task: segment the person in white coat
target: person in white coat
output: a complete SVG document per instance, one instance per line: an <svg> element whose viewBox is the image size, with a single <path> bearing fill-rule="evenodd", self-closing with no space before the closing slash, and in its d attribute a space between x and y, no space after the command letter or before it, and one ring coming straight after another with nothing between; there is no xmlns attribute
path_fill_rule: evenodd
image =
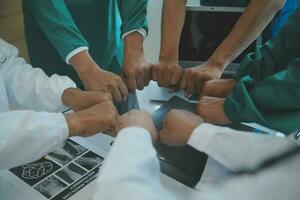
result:
<svg viewBox="0 0 300 200"><path fill-rule="evenodd" d="M300 150L299 146L295 140L291 138L281 138L269 135L256 134L238 131L205 123L199 116L184 111L174 110L169 113L166 119L165 128L159 133L160 141L168 145L175 146L189 145L198 150L204 152L234 172L245 171L240 175L236 175L216 185L212 185L199 194L199 199L228 200L237 199L254 200L266 200L299 199L300 154ZM121 199L140 200L174 200L178 198L165 190L160 181L160 169L155 149L151 143L157 141L158 135L155 129L150 115L142 111L133 111L120 117L118 122L120 131L108 156L97 180L97 190L94 196L94 200L117 200Z"/></svg>
<svg viewBox="0 0 300 200"><path fill-rule="evenodd" d="M66 77L55 75L48 77L40 68L34 68L19 57L17 49L11 45L0 39L0 170L7 169L36 160L40 158L63 143L67 137L76 135L87 136L95 134L99 132L109 130L113 127L117 117L117 112L111 101L111 97L105 93L97 92L87 92L77 89L73 81ZM69 108L67 106L78 112L70 113L64 115L60 112Z"/></svg>

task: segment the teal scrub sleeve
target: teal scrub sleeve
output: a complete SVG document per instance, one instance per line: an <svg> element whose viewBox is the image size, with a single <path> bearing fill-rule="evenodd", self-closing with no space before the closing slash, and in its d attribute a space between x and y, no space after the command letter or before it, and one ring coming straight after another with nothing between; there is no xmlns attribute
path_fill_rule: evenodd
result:
<svg viewBox="0 0 300 200"><path fill-rule="evenodd" d="M243 122L254 122L280 131L287 134L291 133L300 128L300 77L300 58L291 59L287 69L276 73L268 77L261 81L257 81L250 76L243 77L238 83L224 103L224 112L231 121L236 123Z"/></svg>
<svg viewBox="0 0 300 200"><path fill-rule="evenodd" d="M58 52L62 59L65 61L68 54L79 47L85 46L89 47L87 42L82 35L74 22L70 13L63 0L24 0L24 5L30 9L33 16L44 33L50 42L55 48Z"/></svg>
<svg viewBox="0 0 300 200"><path fill-rule="evenodd" d="M147 33L148 31L147 18L147 8L148 0L118 0L118 6L119 8L122 21L121 30L121 35L122 35L130 31L135 29L139 29L143 28Z"/></svg>
<svg viewBox="0 0 300 200"><path fill-rule="evenodd" d="M238 81L242 79L243 77L248 75L258 81L263 79L275 73L285 69L291 59L295 57L300 57L300 8L289 20L286 24L282 29L278 35L269 41L264 45L257 49L255 53L250 54L242 61L240 69L237 72L234 78Z"/></svg>

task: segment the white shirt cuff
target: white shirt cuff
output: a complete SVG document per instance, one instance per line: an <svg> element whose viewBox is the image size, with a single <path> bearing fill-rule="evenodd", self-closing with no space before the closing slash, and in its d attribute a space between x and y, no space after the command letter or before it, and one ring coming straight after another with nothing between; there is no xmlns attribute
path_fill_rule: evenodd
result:
<svg viewBox="0 0 300 200"><path fill-rule="evenodd" d="M81 52L90 49L86 46L81 46L83 47L78 47L78 48L72 51L67 55L66 60L65 60L67 64L70 64L70 62L69 62L72 57Z"/></svg>
<svg viewBox="0 0 300 200"><path fill-rule="evenodd" d="M143 37L143 39L145 39L147 35L147 33L145 29L141 28L142 29L135 29L125 33L122 35L122 39L123 41L125 37L130 34L134 32L136 32L140 33Z"/></svg>
<svg viewBox="0 0 300 200"><path fill-rule="evenodd" d="M194 130L188 141L188 145L189 145L198 150L203 152L204 151L208 148L206 147L209 142L211 137L219 130L225 128L206 123L203 123Z"/></svg>

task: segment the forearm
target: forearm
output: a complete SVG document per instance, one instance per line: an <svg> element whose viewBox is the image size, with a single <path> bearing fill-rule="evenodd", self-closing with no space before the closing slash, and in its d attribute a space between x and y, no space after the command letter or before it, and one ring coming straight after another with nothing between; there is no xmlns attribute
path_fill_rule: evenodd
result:
<svg viewBox="0 0 300 200"><path fill-rule="evenodd" d="M31 109L37 111L61 111L66 108L62 101L62 96L64 91L68 88L72 88L76 87L75 83L68 78L56 75L49 77L39 68L34 68L30 65L26 63L24 59L18 57L18 52L16 48L2 41L1 45L8 50L7 55L8 60L1 66L0 70L4 75L3 79L7 91L10 104L13 108L26 109Z"/></svg>
<svg viewBox="0 0 300 200"><path fill-rule="evenodd" d="M52 151L68 137L68 127L63 115L54 113L46 113L42 112L38 113L31 111L10 111L12 112L0 113L0 131L1 133L0 137L1 142L0 147L0 170L7 169L31 162L41 158L43 156Z"/></svg>
<svg viewBox="0 0 300 200"><path fill-rule="evenodd" d="M300 75L300 69L299 71L300 62L298 59L294 59L285 70L278 72L260 81L259 82L250 76L243 77L234 88L224 103L224 112L231 121L236 123L241 122L254 122L273 129L289 134L299 128L300 112L299 113L300 102L295 100L300 94L299 89L300 85L298 79Z"/></svg>
<svg viewBox="0 0 300 200"><path fill-rule="evenodd" d="M70 63L74 68L81 80L86 81L84 80L89 79L90 75L91 73L92 75L94 70L99 70L99 66L97 64L91 56L87 50L86 50L78 53L71 57L69 61Z"/></svg>
<svg viewBox="0 0 300 200"><path fill-rule="evenodd" d="M168 199L168 195L162 189L160 182L160 173L158 160L156 156L156 153L152 145L150 134L144 129L133 127L124 129L121 131L116 139L112 148L103 166L97 181L97 185L98 189L94 199L130 199L134 200L143 199Z"/></svg>
<svg viewBox="0 0 300 200"><path fill-rule="evenodd" d="M242 53L259 35L270 22L275 15L278 10L285 4L285 0L252 0L247 8L234 27L230 33L217 49L215 51L208 61L214 65L219 67L224 70L224 68Z"/></svg>
<svg viewBox="0 0 300 200"><path fill-rule="evenodd" d="M279 138L274 136L266 135L261 135L248 132L236 131L232 129L213 125L209 124L203 124L194 130L194 131L188 142L188 144L200 151L204 152L228 168L234 171L247 169L251 169L256 166L261 162L268 158L292 147L297 145L297 144L285 138Z"/></svg>
<svg viewBox="0 0 300 200"><path fill-rule="evenodd" d="M178 51L181 33L184 24L186 8L185 7L187 1L185 0L164 0L163 5L162 21L161 30L161 37L160 58L163 59L174 60L178 61L179 58Z"/></svg>

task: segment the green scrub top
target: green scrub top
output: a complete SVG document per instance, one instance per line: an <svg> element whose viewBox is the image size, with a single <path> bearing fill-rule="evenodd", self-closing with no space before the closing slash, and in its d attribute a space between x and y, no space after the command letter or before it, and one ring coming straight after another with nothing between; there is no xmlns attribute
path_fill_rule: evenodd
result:
<svg viewBox="0 0 300 200"><path fill-rule="evenodd" d="M120 74L123 52L123 47L121 37L126 32L136 29L143 29L147 32L146 10L147 4L147 0L23 0L23 5L25 28L26 38L31 64L36 67L40 67L49 75L55 74L66 75L73 79L79 87L83 85L72 66L66 64L66 58L68 54L79 47L87 46L91 55L99 66L106 70Z"/></svg>
<svg viewBox="0 0 300 200"><path fill-rule="evenodd" d="M238 123L243 122L255 122L282 132L288 134L300 128L300 8L289 20L278 35L256 50L256 52L248 55L243 61L239 70L235 78L238 82L234 89L226 100L224 106L225 113L231 121Z"/></svg>

